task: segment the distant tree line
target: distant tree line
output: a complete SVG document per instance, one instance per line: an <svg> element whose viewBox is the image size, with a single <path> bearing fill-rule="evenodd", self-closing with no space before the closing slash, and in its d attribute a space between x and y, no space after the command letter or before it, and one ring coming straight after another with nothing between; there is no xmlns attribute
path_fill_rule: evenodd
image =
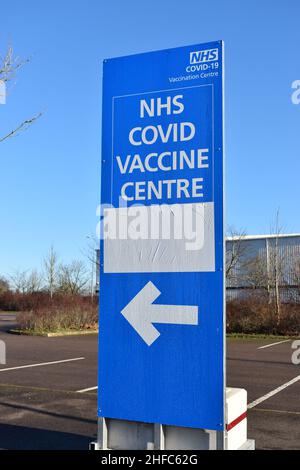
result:
<svg viewBox="0 0 300 470"><path fill-rule="evenodd" d="M58 255L52 245L50 249L43 261L41 271L36 269L28 270L17 270L6 277L0 276L0 295L7 291L11 291L17 294L31 294L40 292L47 293L51 299L56 295L89 295L92 288L90 273L85 262L81 260L74 260L69 263L63 263L59 261Z"/></svg>

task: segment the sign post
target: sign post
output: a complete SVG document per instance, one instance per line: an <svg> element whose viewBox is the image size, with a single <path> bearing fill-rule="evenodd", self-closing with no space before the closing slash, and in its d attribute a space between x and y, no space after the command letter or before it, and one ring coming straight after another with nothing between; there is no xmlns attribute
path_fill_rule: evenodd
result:
<svg viewBox="0 0 300 470"><path fill-rule="evenodd" d="M210 43L104 60L104 70L101 197L102 217L102 237L100 251L100 294L98 411L102 448L110 445L108 423L111 427L112 440L131 424L146 429L145 440L149 448L161 446L162 435L156 429L204 430L223 433L225 426L224 257L223 116L223 42ZM127 435L127 445L141 446ZM150 427L154 422L156 426L152 439Z"/></svg>

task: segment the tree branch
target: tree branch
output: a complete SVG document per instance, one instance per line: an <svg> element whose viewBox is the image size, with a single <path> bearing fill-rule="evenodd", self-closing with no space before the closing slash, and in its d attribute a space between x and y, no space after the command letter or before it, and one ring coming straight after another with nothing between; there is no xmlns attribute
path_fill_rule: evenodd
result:
<svg viewBox="0 0 300 470"><path fill-rule="evenodd" d="M16 72L24 65L30 61L30 59L21 59L18 57L14 57L14 54L13 47L9 45L6 53L4 57L0 57L0 78L3 82L7 82L11 80L12 80L15 75Z"/></svg>
<svg viewBox="0 0 300 470"><path fill-rule="evenodd" d="M20 133L27 130L37 119L41 117L42 113L41 112L34 116L30 119L23 121L17 128L13 130L9 133L2 137L0 137L0 143L7 139L19 134Z"/></svg>

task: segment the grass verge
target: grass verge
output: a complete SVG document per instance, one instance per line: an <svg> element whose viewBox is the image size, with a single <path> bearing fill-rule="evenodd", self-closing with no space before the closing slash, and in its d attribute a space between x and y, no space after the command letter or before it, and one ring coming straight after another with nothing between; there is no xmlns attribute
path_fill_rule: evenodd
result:
<svg viewBox="0 0 300 470"><path fill-rule="evenodd" d="M225 336L229 339L249 339L257 340L259 339L278 340L278 341L288 339L292 340L293 339L299 339L299 336L278 335L270 334L271 335L265 334L259 334L253 333L249 334L239 333L229 333Z"/></svg>
<svg viewBox="0 0 300 470"><path fill-rule="evenodd" d="M98 334L98 330L91 330L93 329L85 330L69 330L47 331L41 331L26 329L11 329L7 331L12 334L21 335L35 336L50 337L74 336L79 335L89 335Z"/></svg>

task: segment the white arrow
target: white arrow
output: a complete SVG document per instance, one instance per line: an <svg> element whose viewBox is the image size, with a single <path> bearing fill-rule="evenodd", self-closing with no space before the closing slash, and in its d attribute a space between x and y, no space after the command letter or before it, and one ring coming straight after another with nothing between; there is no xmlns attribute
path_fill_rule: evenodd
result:
<svg viewBox="0 0 300 470"><path fill-rule="evenodd" d="M160 335L159 331L154 327L152 323L174 324L187 325L198 325L198 306L158 305L153 303L159 296L161 293L150 280L127 305L121 312L126 319L147 344L149 347Z"/></svg>

